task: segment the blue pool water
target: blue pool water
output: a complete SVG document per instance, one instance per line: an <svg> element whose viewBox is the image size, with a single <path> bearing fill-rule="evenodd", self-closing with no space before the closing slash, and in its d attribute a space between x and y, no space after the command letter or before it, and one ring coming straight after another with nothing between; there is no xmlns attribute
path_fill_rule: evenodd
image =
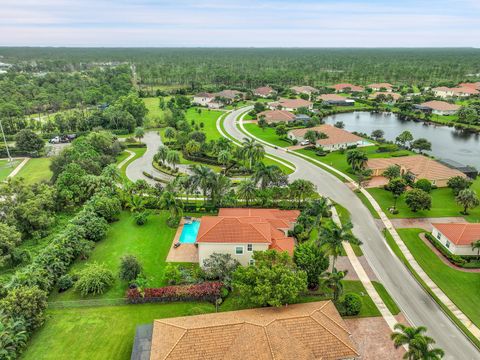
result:
<svg viewBox="0 0 480 360"><path fill-rule="evenodd" d="M179 241L181 243L191 243L189 244L195 243L200 225L200 221L194 221L190 224L185 224L182 231Z"/></svg>

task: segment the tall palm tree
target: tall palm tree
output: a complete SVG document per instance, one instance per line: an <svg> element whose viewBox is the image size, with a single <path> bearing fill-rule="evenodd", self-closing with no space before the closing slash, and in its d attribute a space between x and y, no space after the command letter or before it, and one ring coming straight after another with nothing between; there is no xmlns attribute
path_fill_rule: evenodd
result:
<svg viewBox="0 0 480 360"><path fill-rule="evenodd" d="M226 150L221 150L218 154L217 158L218 162L222 164L224 166L224 170L226 173L226 169L228 164L231 160L231 155L230 151Z"/></svg>
<svg viewBox="0 0 480 360"><path fill-rule="evenodd" d="M258 161L264 157L265 151L264 147L259 143L252 139L244 138L242 145L243 145L241 154L244 160L248 161L248 168L251 169L254 161Z"/></svg>
<svg viewBox="0 0 480 360"><path fill-rule="evenodd" d="M336 303L343 292L343 285L342 281L345 277L349 271L337 271L334 267L332 272L325 272L320 276L323 278L322 282L323 286L333 291L333 299Z"/></svg>
<svg viewBox="0 0 480 360"><path fill-rule="evenodd" d="M393 340L395 348L398 348L405 345L408 346L408 350L404 355L403 359L416 360L424 360L422 359L432 360L441 359L444 355L443 350L434 348L432 350L431 346L436 342L430 337L426 336L427 328L422 326L418 327L409 327L398 322L394 327L396 331L391 334L391 339Z"/></svg>
<svg viewBox="0 0 480 360"><path fill-rule="evenodd" d="M232 184L229 178L222 174L216 174L214 173L211 178L210 184L211 190L211 196L214 206L218 206L222 201L222 200L228 193L231 189Z"/></svg>
<svg viewBox="0 0 480 360"><path fill-rule="evenodd" d="M246 180L248 181L243 181L239 184L237 192L240 199L242 199L246 201L246 206L248 207L250 203L250 201L255 199L256 197L257 192L257 188L254 182L250 180Z"/></svg>
<svg viewBox="0 0 480 360"><path fill-rule="evenodd" d="M181 217L183 214L183 204L181 200L177 198L173 192L168 191L164 191L161 197L160 202L160 206L161 208L169 211L170 213L170 218L175 219Z"/></svg>
<svg viewBox="0 0 480 360"><path fill-rule="evenodd" d="M320 245L323 246L328 254L333 256L332 267L334 270L336 260L338 256L342 253L343 246L343 242L347 242L351 244L361 245L363 243L353 235L351 231L353 227L352 222L347 222L345 225L339 226L333 223L328 227L324 227L320 235L319 240Z"/></svg>
<svg viewBox="0 0 480 360"><path fill-rule="evenodd" d="M211 180L214 175L213 171L208 167L203 165L199 165L195 164L190 167L193 186L201 189L204 197L204 205L206 204L208 196L208 191L211 184Z"/></svg>
<svg viewBox="0 0 480 360"><path fill-rule="evenodd" d="M159 147L157 152L155 155L157 161L160 160L163 165L167 157L167 155L169 151L168 147L162 145L162 146Z"/></svg>
<svg viewBox="0 0 480 360"><path fill-rule="evenodd" d="M275 181L275 177L279 170L278 166L274 165L266 165L262 162L256 165L254 174L253 175L253 180L256 184L260 183L260 188L263 189L267 188L271 183Z"/></svg>
<svg viewBox="0 0 480 360"><path fill-rule="evenodd" d="M308 197L312 195L315 191L315 185L311 182L307 180L301 179L297 179L292 182L289 186L290 192L292 198L297 200L297 206L300 207L303 201Z"/></svg>
<svg viewBox="0 0 480 360"><path fill-rule="evenodd" d="M398 348L405 345L409 345L416 337L420 336L424 336L427 330L427 328L423 326L415 327L409 327L401 323L397 323L394 327L395 331L391 334L391 339L393 340L395 348Z"/></svg>
<svg viewBox="0 0 480 360"><path fill-rule="evenodd" d="M179 184L181 188L185 192L186 198L186 204L190 203L189 202L189 196L194 190L194 185L192 177L188 176L183 176L185 177L179 177Z"/></svg>
<svg viewBox="0 0 480 360"><path fill-rule="evenodd" d="M347 152L346 157L347 162L351 167L354 171L358 171L364 169L368 160L366 153L360 150L356 149L352 149Z"/></svg>
<svg viewBox="0 0 480 360"><path fill-rule="evenodd" d="M176 166L180 161L180 157L178 151L173 150L169 150L171 151L168 151L166 159L168 163L170 163L176 170Z"/></svg>

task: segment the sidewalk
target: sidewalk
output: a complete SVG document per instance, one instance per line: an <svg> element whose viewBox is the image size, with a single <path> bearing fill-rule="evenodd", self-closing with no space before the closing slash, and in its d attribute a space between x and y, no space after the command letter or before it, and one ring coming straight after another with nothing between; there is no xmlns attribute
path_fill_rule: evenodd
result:
<svg viewBox="0 0 480 360"><path fill-rule="evenodd" d="M31 158L24 158L22 162L6 177L9 178L16 176L20 171L26 164L30 159Z"/></svg>

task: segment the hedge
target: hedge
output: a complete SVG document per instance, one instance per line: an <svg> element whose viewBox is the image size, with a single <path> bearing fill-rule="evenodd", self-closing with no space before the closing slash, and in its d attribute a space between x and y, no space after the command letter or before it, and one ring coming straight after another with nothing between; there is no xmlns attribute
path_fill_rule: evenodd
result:
<svg viewBox="0 0 480 360"><path fill-rule="evenodd" d="M425 233L425 236L428 241L438 250L452 263L457 266L462 267L466 264L466 260L461 257L462 256L452 254L447 251L444 247L434 236L429 233Z"/></svg>
<svg viewBox="0 0 480 360"><path fill-rule="evenodd" d="M221 288L223 287L223 283L219 282L205 282L200 284L167 286L159 288L147 288L142 291L139 288L129 289L126 294L126 302L132 304L138 304L160 302L191 301L206 301L215 302L221 295Z"/></svg>

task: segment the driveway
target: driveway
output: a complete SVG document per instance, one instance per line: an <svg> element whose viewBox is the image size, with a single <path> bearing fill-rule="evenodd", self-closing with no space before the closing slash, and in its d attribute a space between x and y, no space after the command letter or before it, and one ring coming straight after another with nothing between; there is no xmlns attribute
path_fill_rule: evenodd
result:
<svg viewBox="0 0 480 360"><path fill-rule="evenodd" d="M437 304L416 281L400 260L396 257L387 244L382 234L376 225L373 217L357 196L340 180L326 171L302 158L291 154L284 149L275 149L266 145L265 149L267 153L286 160L293 164L297 167L297 171L290 175L291 180L302 178L313 182L321 193L348 209L354 227L353 232L363 243L362 249L365 257L379 280L384 285L400 307L407 318L408 322L416 326L422 325L428 327L428 334L436 340L438 346L446 351L446 359L478 359L480 354L465 336L443 312ZM232 112L226 116L224 124L225 131L231 136L240 141L247 136L236 128L235 121L238 116L250 107L246 107Z"/></svg>

